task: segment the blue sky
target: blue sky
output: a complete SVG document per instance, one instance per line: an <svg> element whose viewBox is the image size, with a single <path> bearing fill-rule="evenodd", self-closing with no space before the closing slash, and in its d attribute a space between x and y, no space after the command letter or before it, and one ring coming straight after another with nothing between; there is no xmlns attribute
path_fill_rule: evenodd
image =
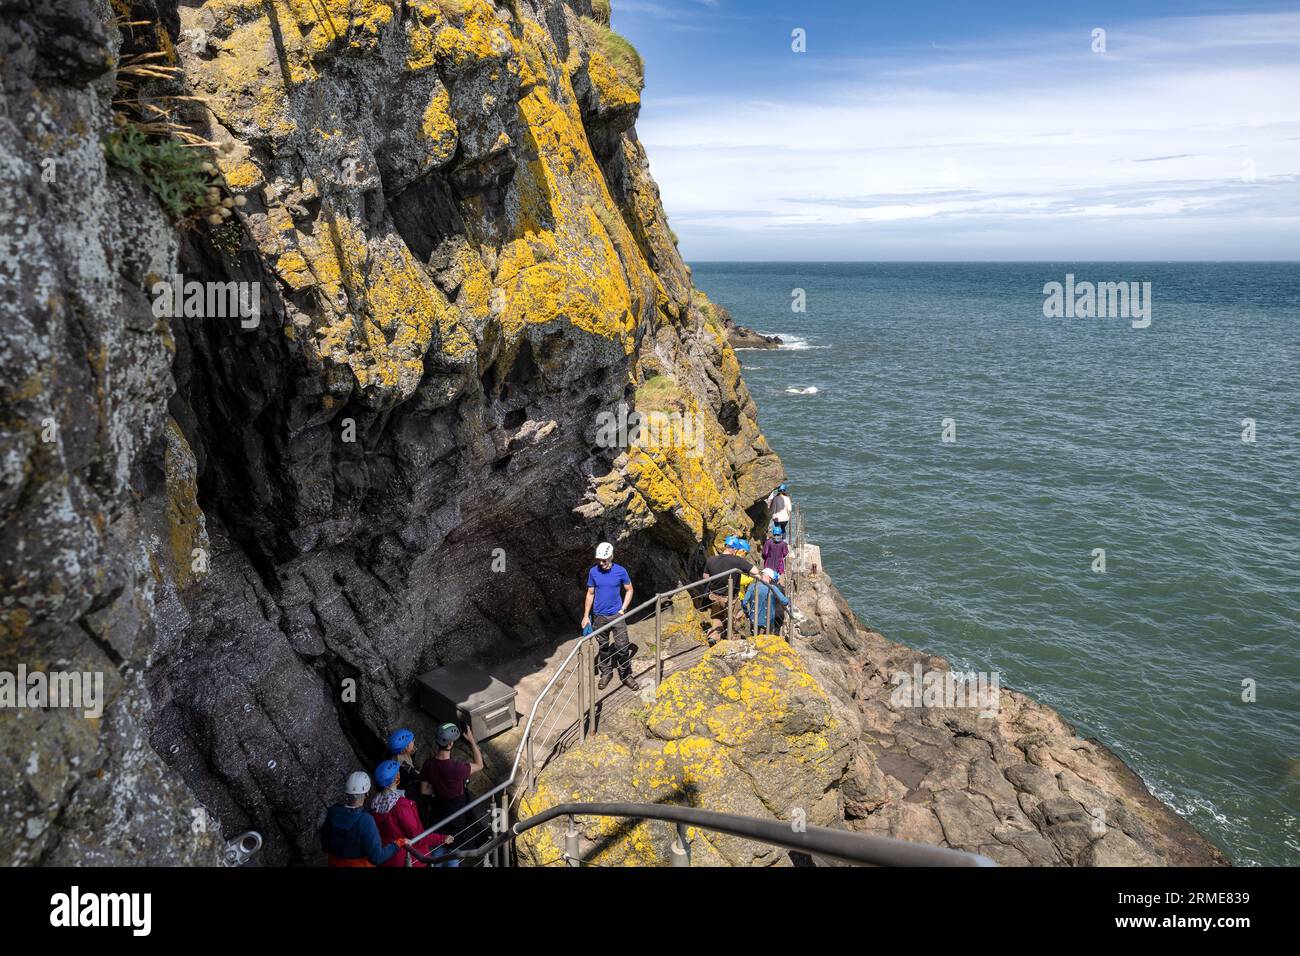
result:
<svg viewBox="0 0 1300 956"><path fill-rule="evenodd" d="M638 130L687 260L1300 259L1300 3L1245 3L869 2L745 0L613 0L613 27L634 42L646 60L647 78ZM806 30L806 53L791 51L791 31ZM1095 29L1105 30L1105 52L1093 52Z"/></svg>

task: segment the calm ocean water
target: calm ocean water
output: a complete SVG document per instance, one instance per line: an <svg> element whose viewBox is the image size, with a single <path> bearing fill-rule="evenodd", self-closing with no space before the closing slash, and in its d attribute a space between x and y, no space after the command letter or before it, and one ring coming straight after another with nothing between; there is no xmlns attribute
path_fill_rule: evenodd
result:
<svg viewBox="0 0 1300 956"><path fill-rule="evenodd" d="M1162 798L1241 864L1300 864L1300 265L1127 263L845 264L701 263L694 269L696 283L744 325L791 339L785 350L739 352L764 430L786 463L795 499L836 583L865 622L897 641L946 656L963 669L1000 672L1002 682L1058 709L1083 734L1101 739L1123 757ZM1125 318L1045 319L1043 285L1072 272L1078 281L1151 281L1153 302L1150 328L1134 330ZM806 290L806 313L790 309L795 288ZM955 420L956 443L940 441L946 418ZM1245 680L1257 683L1257 702L1242 702ZM1255 443L1241 440L1246 418L1256 421ZM1096 548L1105 548L1106 572L1092 571Z"/></svg>

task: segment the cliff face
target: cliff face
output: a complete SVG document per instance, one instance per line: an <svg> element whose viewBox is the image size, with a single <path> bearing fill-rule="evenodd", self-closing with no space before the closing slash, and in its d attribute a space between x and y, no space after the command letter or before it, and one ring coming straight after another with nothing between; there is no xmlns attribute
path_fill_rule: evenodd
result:
<svg viewBox="0 0 1300 956"><path fill-rule="evenodd" d="M383 733L407 720L413 675L457 658L493 656L570 629L593 544L612 539L643 592L694 575L699 560L781 476L721 328L694 297L633 129L640 81L612 56L586 2L216 0L194 3L7 2L3 155L7 168L4 264L5 427L2 625L6 662L108 672L111 703L98 722L60 711L6 713L0 768L7 787L1 857L18 862L168 858L164 834L186 836L206 805L228 833L260 829L272 863L309 855L315 819L347 771L372 758ZM161 104L205 140L238 207L236 231L209 223L176 232L136 176L107 163L99 147L123 98ZM155 318L155 281L257 282L261 318ZM621 406L674 416L698 441L635 449L600 434ZM149 767L150 813L137 816L142 780L116 785L132 760ZM175 66L172 77L133 77L131 62ZM56 441L41 441L45 421L57 423Z"/></svg>
<svg viewBox="0 0 1300 956"><path fill-rule="evenodd" d="M410 698L415 674L458 659L506 657L572 630L593 544L614 540L642 595L692 577L725 534L752 526L754 504L782 478L716 311L690 286L634 130L640 81L583 0L207 0L1 0L0 279L2 380L0 398L0 669L104 672L107 702L99 718L68 708L0 711L0 862L214 862L224 835L260 830L270 864L315 859L313 828L347 772L373 762L394 725L429 729ZM809 637L809 670L826 692L789 677L777 682L819 721L830 752L808 784L817 822L875 815L873 752L858 743L860 700L840 676L862 666L863 643L844 638L826 660ZM119 112L142 127L161 114L207 141L229 212L175 229L165 188L104 155ZM248 283L257 290L258 317L160 316L158 282ZM623 408L672 416L692 438L638 449L607 430ZM674 744L747 759L749 732L727 742ZM756 776L743 805L764 806L775 782ZM744 850L720 848L720 859L745 862Z"/></svg>

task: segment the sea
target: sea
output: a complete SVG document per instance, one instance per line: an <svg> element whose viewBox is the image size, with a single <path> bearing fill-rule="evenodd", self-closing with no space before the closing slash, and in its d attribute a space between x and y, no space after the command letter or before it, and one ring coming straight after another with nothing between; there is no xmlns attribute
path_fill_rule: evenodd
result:
<svg viewBox="0 0 1300 956"><path fill-rule="evenodd" d="M783 460L808 538L820 546L824 565L861 619L894 641L946 657L960 670L998 673L1000 682L1053 707L1084 736L1098 738L1122 757L1157 795L1241 865L1300 865L1300 264L1115 262L938 263L743 263L693 262L694 282L744 326L783 338L781 349L738 352L766 436ZM1084 290L1115 282L1132 293L1125 316L1117 285L1089 310Z"/></svg>

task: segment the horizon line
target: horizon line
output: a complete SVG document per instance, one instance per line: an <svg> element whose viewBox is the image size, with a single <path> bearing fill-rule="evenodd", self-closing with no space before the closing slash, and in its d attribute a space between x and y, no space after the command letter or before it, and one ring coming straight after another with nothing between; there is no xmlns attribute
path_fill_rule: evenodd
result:
<svg viewBox="0 0 1300 956"><path fill-rule="evenodd" d="M1092 264L1096 263L1113 264L1156 264L1160 265L1187 264L1283 264L1300 265L1300 259L986 259L957 260L953 259L710 259L682 259L686 265L699 264L846 264L873 265L914 264L978 265L999 264Z"/></svg>

